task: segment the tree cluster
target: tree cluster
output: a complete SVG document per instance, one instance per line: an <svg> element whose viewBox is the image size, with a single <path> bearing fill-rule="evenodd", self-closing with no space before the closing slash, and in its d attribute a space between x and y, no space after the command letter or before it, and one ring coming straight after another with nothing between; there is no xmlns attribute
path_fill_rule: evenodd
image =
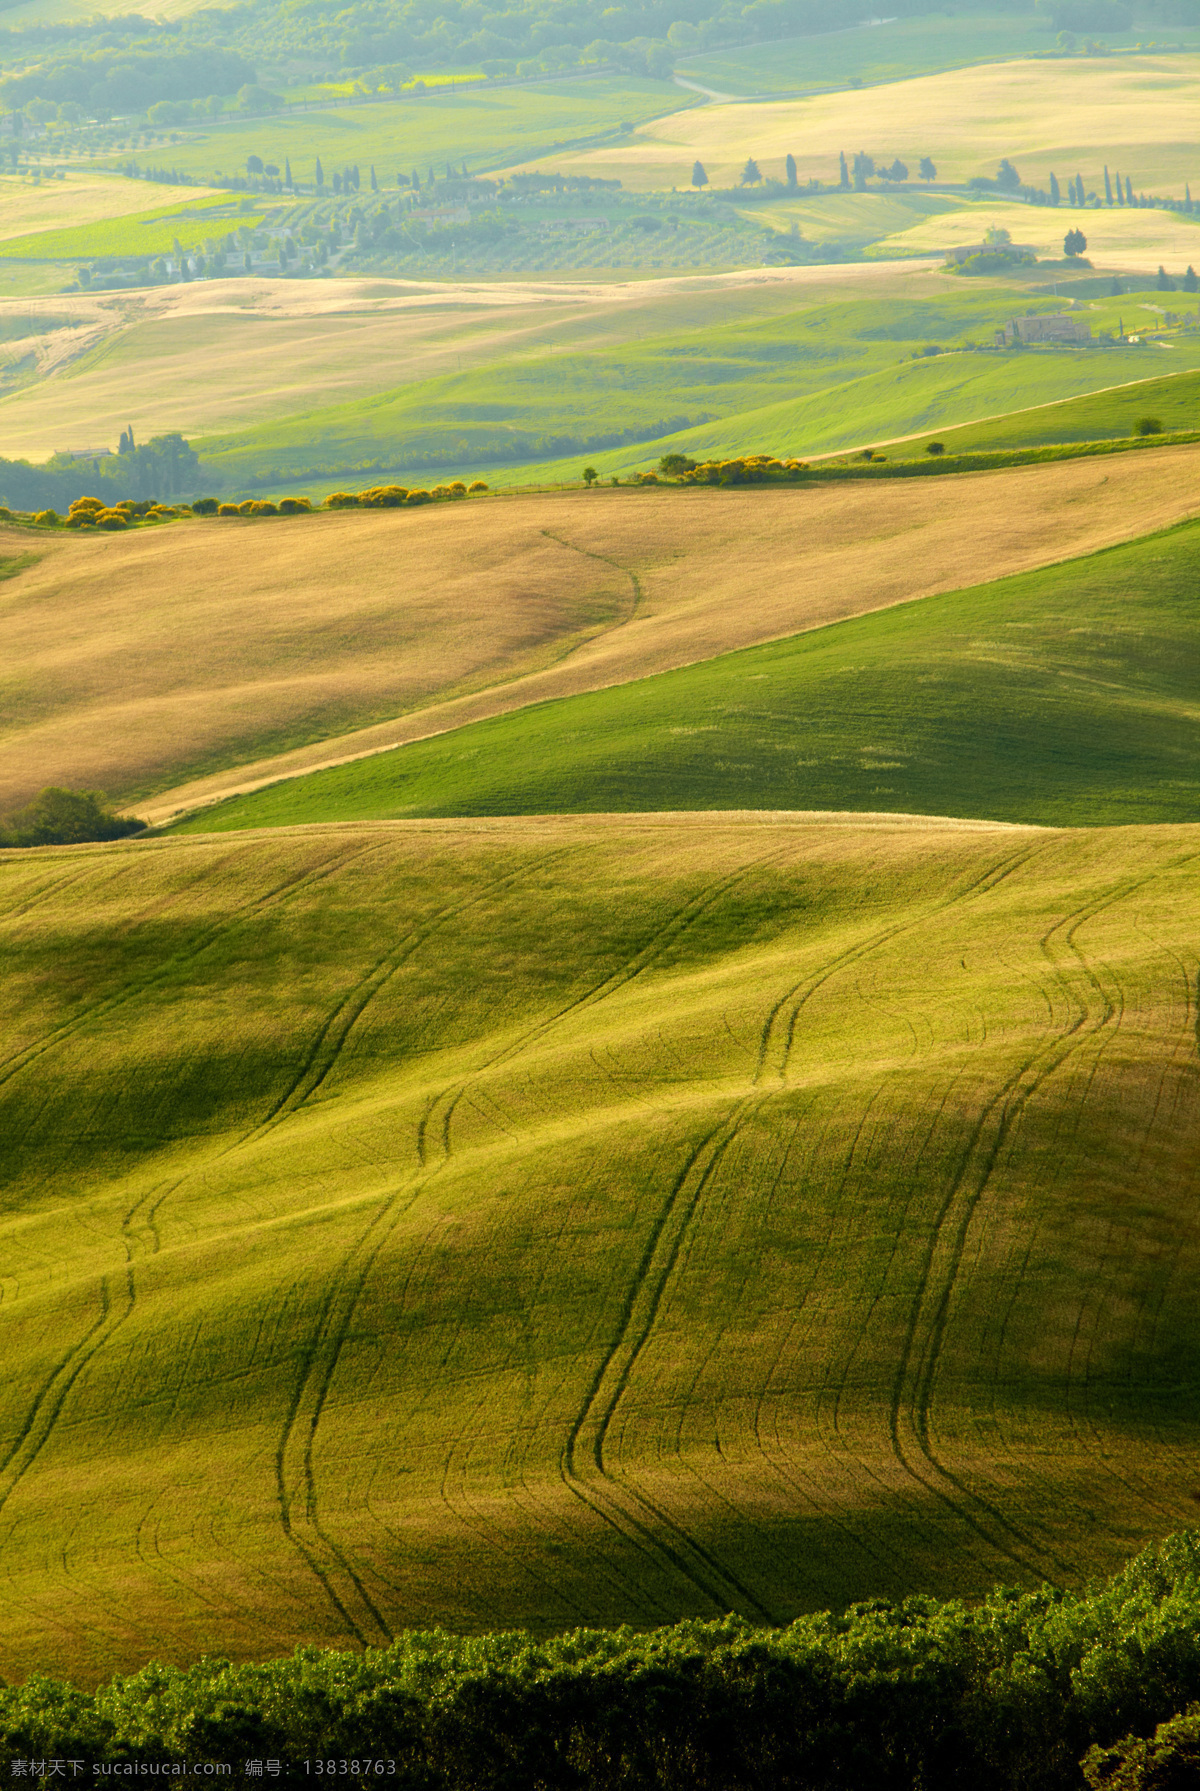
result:
<svg viewBox="0 0 1200 1791"><path fill-rule="evenodd" d="M46 786L31 803L0 821L0 847L17 848L105 841L126 837L144 830L145 822L115 814L100 791L79 792L56 786Z"/></svg>

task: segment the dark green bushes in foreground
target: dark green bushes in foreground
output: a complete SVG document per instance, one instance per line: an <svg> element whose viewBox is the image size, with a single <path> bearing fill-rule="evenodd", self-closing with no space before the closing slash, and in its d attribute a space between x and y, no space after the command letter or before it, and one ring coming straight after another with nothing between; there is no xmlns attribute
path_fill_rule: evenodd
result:
<svg viewBox="0 0 1200 1791"><path fill-rule="evenodd" d="M101 792L80 792L49 785L29 804L0 823L0 847L24 847L71 844L112 840L144 831L145 823L137 819L119 816L109 808Z"/></svg>
<svg viewBox="0 0 1200 1791"><path fill-rule="evenodd" d="M186 1670L153 1665L89 1694L43 1677L0 1691L0 1759L105 1761L206 1760L229 1762L239 1778L251 1762L279 1762L278 1782L313 1782L305 1761L395 1761L391 1782L415 1791L596 1791L612 1787L681 1791L955 1791L1050 1791L1092 1783L1132 1791L1196 1783L1197 1723L1193 1715L1171 1720L1200 1695L1200 1533L1189 1531L1145 1551L1111 1581L1086 1593L997 1591L975 1608L923 1598L811 1616L772 1632L738 1619L684 1622L655 1632L579 1631L541 1642L519 1632L465 1639L438 1632L405 1634L389 1648L359 1655L302 1649L289 1659L247 1667L209 1658Z"/></svg>

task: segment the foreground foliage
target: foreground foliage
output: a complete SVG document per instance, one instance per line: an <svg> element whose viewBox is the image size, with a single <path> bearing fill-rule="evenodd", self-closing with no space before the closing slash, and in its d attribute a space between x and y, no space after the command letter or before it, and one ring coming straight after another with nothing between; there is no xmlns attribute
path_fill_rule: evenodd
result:
<svg viewBox="0 0 1200 1791"><path fill-rule="evenodd" d="M99 791L74 791L56 786L46 786L34 800L0 824L0 847L28 847L99 842L118 839L143 831L144 823L137 819L116 815Z"/></svg>
<svg viewBox="0 0 1200 1791"><path fill-rule="evenodd" d="M767 1784L816 1791L851 1786L1055 1790L1081 1785L1080 1758L1088 1749L1088 1781L1123 1789L1185 1781L1170 1772L1195 1763L1196 1716L1168 1720L1200 1692L1200 1534L1185 1531L1142 1553L1106 1584L1085 1593L999 1589L975 1607L917 1597L898 1604L875 1601L803 1618L780 1630L760 1629L741 1619L684 1622L656 1631L580 1630L542 1642L518 1631L466 1639L438 1631L407 1633L389 1647L352 1654L304 1647L289 1658L254 1666L207 1658L185 1669L155 1664L86 1693L42 1676L0 1692L0 1745L11 1754L120 1760L279 1758L302 1778L305 1759L378 1756L398 1762L397 1782L416 1791L629 1787L723 1791Z"/></svg>

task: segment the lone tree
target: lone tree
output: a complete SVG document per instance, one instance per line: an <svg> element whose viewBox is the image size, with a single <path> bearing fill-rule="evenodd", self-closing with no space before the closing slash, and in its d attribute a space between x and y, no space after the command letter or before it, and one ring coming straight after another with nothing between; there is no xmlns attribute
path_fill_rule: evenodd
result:
<svg viewBox="0 0 1200 1791"><path fill-rule="evenodd" d="M582 477L586 485L589 489L593 486L598 476L595 467L588 466L583 469Z"/></svg>
<svg viewBox="0 0 1200 1791"><path fill-rule="evenodd" d="M691 183L695 189L703 188L709 184L707 174L701 162L696 160L693 166Z"/></svg>
<svg viewBox="0 0 1200 1791"><path fill-rule="evenodd" d="M740 185L761 183L762 178L761 172L756 161L752 158L748 158L742 173Z"/></svg>
<svg viewBox="0 0 1200 1791"><path fill-rule="evenodd" d="M936 179L937 173L936 167L931 158L925 156L920 159L918 171L920 178L924 181L931 181Z"/></svg>
<svg viewBox="0 0 1200 1791"><path fill-rule="evenodd" d="M1008 158L1003 158L999 166L996 177L996 185L1001 191L1014 192L1019 190L1021 186L1021 181L1018 171Z"/></svg>
<svg viewBox="0 0 1200 1791"><path fill-rule="evenodd" d="M787 185L793 188L797 185L797 165L794 157L790 152L785 158L785 174Z"/></svg>
<svg viewBox="0 0 1200 1791"><path fill-rule="evenodd" d="M1064 252L1068 258L1073 258L1081 254L1087 249L1087 239L1079 229L1071 228L1064 237Z"/></svg>

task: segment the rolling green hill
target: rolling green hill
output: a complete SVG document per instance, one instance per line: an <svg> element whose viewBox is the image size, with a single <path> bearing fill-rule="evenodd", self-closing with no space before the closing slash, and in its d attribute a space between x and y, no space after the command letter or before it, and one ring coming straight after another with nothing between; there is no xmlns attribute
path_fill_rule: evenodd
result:
<svg viewBox="0 0 1200 1791"><path fill-rule="evenodd" d="M1194 1495L1200 1313L1194 1228L1196 827L1059 832L934 823L819 823L739 816L370 825L0 855L2 1217L0 1520L7 1594L0 1666L9 1678L36 1666L99 1676L149 1658L264 1657L299 1641L380 1642L404 1627L556 1629L737 1610L761 1622L867 1595L981 1590L994 1581L1077 1583L1189 1519Z"/></svg>
<svg viewBox="0 0 1200 1791"><path fill-rule="evenodd" d="M1001 413L1022 412L1000 426L1002 440L1026 441L1025 416L1045 404L1103 391L1092 403L1103 433L1129 435L1145 404L1139 382L1159 374L1166 354L1153 348L1036 349L1008 355L976 350L1027 299L993 286L905 301L884 297L797 306L792 314L749 323L691 325L684 316L671 331L595 350L583 344L569 356L509 353L502 362L422 379L365 399L314 408L195 443L211 478L227 487L256 488L337 475L340 468L447 468L514 479L577 477L582 453L606 476L649 464L669 450L709 459L765 450L809 457L920 431L938 431ZM1175 339L1169 365L1182 371L1200 366L1200 335ZM106 364L137 357L143 328L103 350ZM1118 301L1106 302L1087 318L1096 329L1115 324ZM1028 439L1057 424L1033 418ZM1054 299L1038 299L1036 309L1059 309Z"/></svg>
<svg viewBox="0 0 1200 1791"><path fill-rule="evenodd" d="M1062 824L1200 820L1200 779L1195 754L1200 656L1200 523L1187 525L1058 566L902 606L643 680L542 705L229 800L182 825L204 831L386 816L711 809L883 810ZM677 494L683 504L705 502L698 489Z"/></svg>
<svg viewBox="0 0 1200 1791"><path fill-rule="evenodd" d="M1191 432L1200 427L1200 375L1190 369L1156 378L1146 376L1157 372L1160 354L1150 360L1150 350L1138 365L1141 381L999 416L989 421L937 432L948 454L964 452L1119 439L1130 435L1141 417L1154 417L1166 432ZM888 450L893 459L924 456L925 439L911 443L897 443Z"/></svg>

